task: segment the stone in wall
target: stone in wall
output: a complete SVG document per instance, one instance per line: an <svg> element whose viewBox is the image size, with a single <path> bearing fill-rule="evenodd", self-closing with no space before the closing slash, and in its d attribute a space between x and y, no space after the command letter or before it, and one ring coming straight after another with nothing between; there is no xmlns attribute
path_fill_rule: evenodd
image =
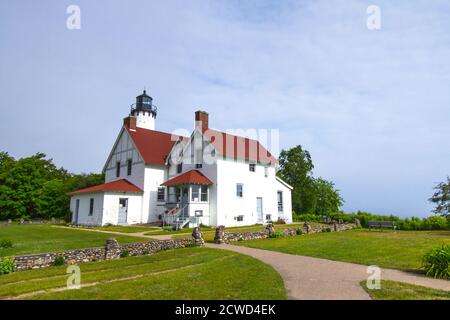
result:
<svg viewBox="0 0 450 320"><path fill-rule="evenodd" d="M214 242L218 244L222 244L225 243L225 237L224 232L225 226L221 225L221 226L216 227L215 232Z"/></svg>

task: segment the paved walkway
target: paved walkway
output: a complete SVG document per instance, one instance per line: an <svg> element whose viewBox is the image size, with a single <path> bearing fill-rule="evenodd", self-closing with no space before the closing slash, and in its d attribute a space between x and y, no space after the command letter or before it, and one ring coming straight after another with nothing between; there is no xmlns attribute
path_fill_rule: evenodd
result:
<svg viewBox="0 0 450 320"><path fill-rule="evenodd" d="M61 226L53 226L59 228L64 228L74 230L79 230L86 231L103 233L120 235L122 236L126 236L144 238L160 240L167 240L172 239L172 235L152 235L144 234L149 232L150 231L141 232L129 233L116 231L100 230L92 228L73 227ZM190 236L190 233L186 234Z"/></svg>
<svg viewBox="0 0 450 320"><path fill-rule="evenodd" d="M229 250L248 255L258 259L272 266L275 270L279 272L284 281L285 287L287 291L288 299L333 300L366 300L371 298L360 285L360 282L367 280L368 275L366 272L367 266L351 263L334 261L330 260L289 254L272 251L258 249L224 244L220 245L207 243L206 246L210 248ZM450 291L450 281L434 279L397 270L387 269L382 269L381 280L390 280L425 286L437 289Z"/></svg>

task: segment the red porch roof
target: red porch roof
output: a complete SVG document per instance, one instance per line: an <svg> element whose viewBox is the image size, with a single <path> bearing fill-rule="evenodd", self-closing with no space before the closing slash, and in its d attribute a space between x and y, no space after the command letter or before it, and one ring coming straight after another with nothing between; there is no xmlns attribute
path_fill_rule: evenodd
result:
<svg viewBox="0 0 450 320"><path fill-rule="evenodd" d="M95 186L78 190L68 193L68 195L73 195L85 193L89 193L109 191L122 192L126 192L141 193L144 191L138 187L127 180L126 179L122 179L99 185Z"/></svg>
<svg viewBox="0 0 450 320"><path fill-rule="evenodd" d="M173 178L168 180L161 184L161 185L165 186L169 186L185 184L191 184L210 185L214 183L207 177L199 171L197 170L190 170Z"/></svg>

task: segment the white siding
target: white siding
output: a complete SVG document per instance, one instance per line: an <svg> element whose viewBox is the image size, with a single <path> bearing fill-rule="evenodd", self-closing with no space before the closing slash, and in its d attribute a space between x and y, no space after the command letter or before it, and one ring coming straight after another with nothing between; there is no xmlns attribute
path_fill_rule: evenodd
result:
<svg viewBox="0 0 450 320"><path fill-rule="evenodd" d="M133 141L126 130L123 130L119 137L116 145L111 154L111 157L106 166L105 177L105 183L121 179L126 179L142 189L144 188L144 178L145 164L134 145ZM132 158L132 173L129 177L127 174L127 160ZM116 164L119 160L121 164L120 176L116 177Z"/></svg>
<svg viewBox="0 0 450 320"><path fill-rule="evenodd" d="M145 169L144 196L143 194L143 216L144 222L152 222L160 220L158 216L164 213L165 209L165 202L157 202L157 190L161 185L167 178L167 168L164 166L146 166Z"/></svg>
<svg viewBox="0 0 450 320"><path fill-rule="evenodd" d="M284 184L277 180L276 179L277 187L277 191L282 191L283 203L283 210L282 212L278 212L279 217L284 220L288 223L292 223L292 206L291 189L289 188Z"/></svg>
<svg viewBox="0 0 450 320"><path fill-rule="evenodd" d="M85 194L75 195L71 197L70 208L72 215L72 223L75 223L83 225L102 225L103 209L103 193L92 193L90 194ZM90 203L90 198L94 198L94 208L92 217L89 215ZM78 221L75 221L76 200L78 199L79 201Z"/></svg>
<svg viewBox="0 0 450 320"><path fill-rule="evenodd" d="M118 224L119 206L119 198L128 198L127 224L131 225L134 224L138 224L143 222L142 211L142 200L143 198L141 194L127 193L118 193L106 192L104 196L104 201L103 214L104 212L103 224Z"/></svg>
<svg viewBox="0 0 450 320"><path fill-rule="evenodd" d="M256 207L257 197L263 198L263 222L266 222L266 215L271 214L271 220L277 220L278 216L277 203L277 183L275 179L275 167L268 167L268 176L265 178L265 170L263 165L256 165L255 172L249 171L249 164L243 161L223 160L217 160L217 167L218 172L217 179L217 225L234 226L257 224L258 220ZM241 198L236 196L236 184L243 183L243 197ZM239 214L245 217L242 222L234 220Z"/></svg>

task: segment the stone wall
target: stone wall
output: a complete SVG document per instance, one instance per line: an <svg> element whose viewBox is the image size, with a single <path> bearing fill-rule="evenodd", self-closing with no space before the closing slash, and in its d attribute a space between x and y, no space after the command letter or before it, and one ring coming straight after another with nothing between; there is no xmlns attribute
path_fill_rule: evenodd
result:
<svg viewBox="0 0 450 320"><path fill-rule="evenodd" d="M17 271L42 268L48 267L52 266L57 258L63 256L65 264L76 264L80 263L104 260L116 259L120 258L122 254L131 256L150 255L165 250L196 246L201 246L204 244L201 232L195 227L192 238L175 239L167 240L157 240L145 242L124 244L120 245L114 238L108 239L104 247L98 248L89 248L72 250L56 253L48 253L29 255L15 256L14 260Z"/></svg>
<svg viewBox="0 0 450 320"><path fill-rule="evenodd" d="M250 240L263 239L269 238L273 232L278 232L272 227L274 225L268 224L265 229L259 231L241 232L226 232L224 226L220 226L216 228L216 230L214 242L219 244L224 243L228 243L238 241ZM278 230L284 237L291 236L296 236L300 228L302 234L310 234L328 231L331 232L337 232L351 229L357 227L357 224L353 223L334 223L326 224L318 226L312 226L306 223L302 227L294 228L287 228L282 230Z"/></svg>

